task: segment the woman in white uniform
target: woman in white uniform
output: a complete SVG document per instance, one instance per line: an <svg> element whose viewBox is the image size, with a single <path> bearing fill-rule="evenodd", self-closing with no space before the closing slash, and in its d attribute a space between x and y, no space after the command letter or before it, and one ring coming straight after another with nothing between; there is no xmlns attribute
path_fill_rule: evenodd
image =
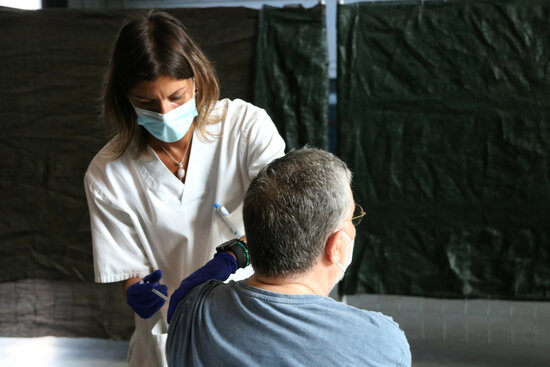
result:
<svg viewBox="0 0 550 367"><path fill-rule="evenodd" d="M84 179L91 221L96 282L124 282L128 303L136 313L136 328L131 340L128 356L129 366L166 366L164 347L167 329L166 317L167 303L153 291L167 294L177 288L180 281L208 261L218 245L234 236L214 209L215 202L224 205L229 212L231 221L242 231L241 203L249 183L263 166L284 153L284 144L267 112L241 100L218 100L219 88L212 66L178 20L166 13L153 11L137 17L122 27L115 42L107 76L103 98L103 117L107 125L113 128L113 138L92 160ZM244 268L241 279L249 274Z"/></svg>

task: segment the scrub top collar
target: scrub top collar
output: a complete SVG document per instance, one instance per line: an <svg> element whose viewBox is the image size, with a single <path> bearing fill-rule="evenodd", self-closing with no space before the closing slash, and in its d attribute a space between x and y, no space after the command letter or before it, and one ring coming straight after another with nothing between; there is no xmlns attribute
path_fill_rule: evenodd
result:
<svg viewBox="0 0 550 367"><path fill-rule="evenodd" d="M139 158L141 162L138 169L142 177L153 192L157 193L157 196L163 200L176 204L184 204L188 201L192 200L197 189L195 183L197 182L196 177L200 168L195 157L200 156L200 152L204 149L200 146L204 144L197 135L197 129L193 133L193 138L186 175L190 179L187 179L185 184L176 177L164 164L153 149L149 146L146 154Z"/></svg>

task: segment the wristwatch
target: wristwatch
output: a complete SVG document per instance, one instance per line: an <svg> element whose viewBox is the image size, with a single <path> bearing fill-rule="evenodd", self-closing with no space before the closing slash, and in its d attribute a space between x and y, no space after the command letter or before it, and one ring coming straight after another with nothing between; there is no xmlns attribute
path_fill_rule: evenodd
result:
<svg viewBox="0 0 550 367"><path fill-rule="evenodd" d="M244 268L250 264L250 259L248 250L246 242L239 239L231 239L216 247L216 252L222 252L231 251L235 254L237 262L237 268Z"/></svg>

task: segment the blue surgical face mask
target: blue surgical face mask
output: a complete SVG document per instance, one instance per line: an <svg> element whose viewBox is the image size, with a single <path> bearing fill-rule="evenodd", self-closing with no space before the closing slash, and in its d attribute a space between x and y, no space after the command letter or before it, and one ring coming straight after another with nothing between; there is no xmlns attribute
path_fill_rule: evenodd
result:
<svg viewBox="0 0 550 367"><path fill-rule="evenodd" d="M195 103L195 96L193 92L192 98L185 103L164 114L138 108L134 106L134 109L137 115L137 123L142 126L155 137L163 142L170 143L178 141L184 137L187 133L192 124L194 119L198 114Z"/></svg>
<svg viewBox="0 0 550 367"><path fill-rule="evenodd" d="M341 264L338 262L335 263L340 270L341 270L344 274L347 269L347 267L351 264L354 246L354 243L355 237L352 241L349 236L342 230L343 235L344 235L347 240L351 245L351 247L349 251L349 255L347 260L346 260L345 264Z"/></svg>

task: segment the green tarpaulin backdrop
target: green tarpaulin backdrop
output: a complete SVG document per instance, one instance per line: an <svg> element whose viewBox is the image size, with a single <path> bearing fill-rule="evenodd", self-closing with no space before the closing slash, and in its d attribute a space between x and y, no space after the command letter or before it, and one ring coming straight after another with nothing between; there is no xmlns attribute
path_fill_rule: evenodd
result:
<svg viewBox="0 0 550 367"><path fill-rule="evenodd" d="M255 93L254 103L265 109L272 118L289 149L307 144L328 150L328 102L329 90L328 67L328 55L324 6L318 6L310 9L296 8L276 8L265 5L260 13L258 35Z"/></svg>
<svg viewBox="0 0 550 367"><path fill-rule="evenodd" d="M355 171L355 199L367 209L367 217L358 228L354 260L341 289L347 294L367 292L440 297L479 297L521 299L550 299L550 176L549 172L550 130L550 1L461 1L445 2L385 2L342 5L338 7L338 111L340 155Z"/></svg>

